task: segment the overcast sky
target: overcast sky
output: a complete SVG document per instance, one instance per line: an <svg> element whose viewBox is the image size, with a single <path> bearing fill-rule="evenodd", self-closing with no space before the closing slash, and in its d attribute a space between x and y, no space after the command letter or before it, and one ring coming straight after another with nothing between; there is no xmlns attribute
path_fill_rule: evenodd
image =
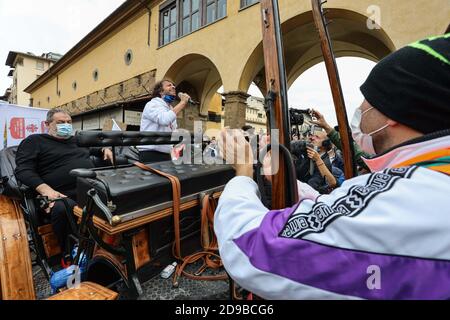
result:
<svg viewBox="0 0 450 320"><path fill-rule="evenodd" d="M4 0L0 0L0 96L12 83L12 78L7 77L10 68L4 65L9 51L31 52L37 55L48 52L65 53L70 49L118 7L125 1L122 0Z"/></svg>
<svg viewBox="0 0 450 320"><path fill-rule="evenodd" d="M4 65L9 51L31 52L37 55L47 52L54 52L64 54L112 12L124 2L124 0L79 0L75 1L63 0L0 0L0 96L11 85L12 79L6 76L10 69ZM289 91L289 104L294 107L307 108L315 107L324 114L331 124L336 125L336 120L331 95L324 65L322 62L306 71L291 87ZM354 109L359 106L363 99L359 91L359 87L375 64L367 60L355 58L340 58L337 63L340 71L349 117L353 114ZM249 93L254 95L261 96L257 89L251 88Z"/></svg>
<svg viewBox="0 0 450 320"><path fill-rule="evenodd" d="M288 91L288 102L290 107L305 109L314 108L323 114L329 123L334 126L337 125L337 121L330 88L326 71L325 64L322 62L305 71L293 84ZM337 58L337 63L344 95L348 117L350 122L356 108L360 106L364 98L359 89L376 63L365 59L351 57ZM255 86L250 88L249 94L262 97L260 92Z"/></svg>

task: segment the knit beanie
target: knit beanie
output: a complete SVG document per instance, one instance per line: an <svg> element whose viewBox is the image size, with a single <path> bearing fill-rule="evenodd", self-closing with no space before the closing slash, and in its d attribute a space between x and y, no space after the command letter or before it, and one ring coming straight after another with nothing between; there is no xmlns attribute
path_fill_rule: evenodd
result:
<svg viewBox="0 0 450 320"><path fill-rule="evenodd" d="M365 82L360 89L366 100L379 111L389 118L424 134L450 129L450 33L443 36L434 37L413 43L393 53L382 60L376 65Z"/></svg>

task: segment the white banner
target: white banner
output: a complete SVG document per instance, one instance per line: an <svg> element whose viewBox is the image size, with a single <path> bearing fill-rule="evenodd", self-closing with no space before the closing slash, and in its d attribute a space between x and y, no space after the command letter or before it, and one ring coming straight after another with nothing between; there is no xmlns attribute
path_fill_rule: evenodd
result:
<svg viewBox="0 0 450 320"><path fill-rule="evenodd" d="M45 122L48 109L44 109L5 104L0 104L0 126L3 139L0 146L0 150L7 147L18 145L24 139L30 135L41 133L46 133L46 129Z"/></svg>

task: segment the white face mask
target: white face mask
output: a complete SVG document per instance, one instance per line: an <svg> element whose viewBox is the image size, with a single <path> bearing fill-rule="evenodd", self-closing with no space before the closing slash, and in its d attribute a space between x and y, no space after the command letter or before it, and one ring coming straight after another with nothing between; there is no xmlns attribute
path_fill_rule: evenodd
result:
<svg viewBox="0 0 450 320"><path fill-rule="evenodd" d="M358 145L360 146L361 150L371 155L376 154L373 144L373 140L372 136L390 126L387 124L381 128L374 131L368 134L362 132L360 127L361 125L362 116L373 108L372 107L362 112L360 108L357 108L354 114L353 118L351 122L351 129L353 138Z"/></svg>

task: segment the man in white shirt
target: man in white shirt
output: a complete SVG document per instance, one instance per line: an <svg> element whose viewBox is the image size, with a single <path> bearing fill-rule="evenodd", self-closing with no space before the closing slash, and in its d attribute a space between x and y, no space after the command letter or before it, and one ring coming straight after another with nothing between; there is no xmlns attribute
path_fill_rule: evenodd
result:
<svg viewBox="0 0 450 320"><path fill-rule="evenodd" d="M148 102L145 107L142 115L140 129L141 131L162 132L174 132L177 128L177 121L176 123L177 114L183 110L188 104L190 99L189 95L182 93L179 94L181 101L173 108L171 104L176 100L176 88L174 83L169 80L164 79L156 83L154 87L151 101ZM147 163L172 160L170 154L173 145L148 145L146 146L141 146L138 148L140 152L140 161Z"/></svg>

